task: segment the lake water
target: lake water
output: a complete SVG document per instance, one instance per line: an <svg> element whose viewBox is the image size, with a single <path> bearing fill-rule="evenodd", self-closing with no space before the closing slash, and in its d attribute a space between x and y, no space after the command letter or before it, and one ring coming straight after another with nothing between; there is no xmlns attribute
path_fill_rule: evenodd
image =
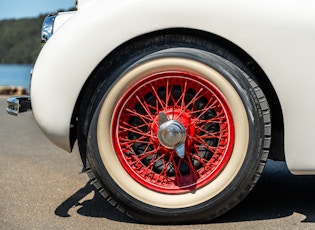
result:
<svg viewBox="0 0 315 230"><path fill-rule="evenodd" d="M20 86L25 87L29 92L30 76L30 72L33 67L33 65L29 65L9 64L0 64L0 86Z"/></svg>

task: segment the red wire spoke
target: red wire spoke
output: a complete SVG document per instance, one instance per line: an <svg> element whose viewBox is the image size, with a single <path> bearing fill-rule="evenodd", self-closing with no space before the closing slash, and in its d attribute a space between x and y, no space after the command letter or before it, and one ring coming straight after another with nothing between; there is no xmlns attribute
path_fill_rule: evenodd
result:
<svg viewBox="0 0 315 230"><path fill-rule="evenodd" d="M148 104L146 102L142 102L140 98L138 97L140 96L136 96L136 97L138 101L149 116L153 122L154 122L158 125L154 119L148 107L147 108Z"/></svg>
<svg viewBox="0 0 315 230"><path fill-rule="evenodd" d="M172 163L175 174L174 182L179 186L181 185L181 181L183 181L183 176L178 166L179 166L180 163L182 159L179 159L179 161L180 162L176 163L174 158L172 158Z"/></svg>
<svg viewBox="0 0 315 230"><path fill-rule="evenodd" d="M195 142L200 144L199 147L205 148L214 153L220 148L217 146L214 147L207 144L204 139L203 139L199 136L195 137L192 137L192 138Z"/></svg>
<svg viewBox="0 0 315 230"><path fill-rule="evenodd" d="M188 164L190 171L193 176L191 179L194 179L192 180L197 181L199 177L199 175L194 166L191 160L191 158L187 158L187 162L186 163ZM185 158L184 160L186 161ZM191 184L193 184L192 182Z"/></svg>
<svg viewBox="0 0 315 230"><path fill-rule="evenodd" d="M128 112L127 114L130 116L138 117L139 118L147 125L151 124L150 123L150 121L152 121L150 116L141 114L134 110L128 109L126 109L126 112Z"/></svg>
<svg viewBox="0 0 315 230"><path fill-rule="evenodd" d="M157 155L157 151L155 150L151 150L153 151L145 151L141 154L138 155L138 157L137 161L141 161L145 159L149 156L153 154L154 154L155 157Z"/></svg>
<svg viewBox="0 0 315 230"><path fill-rule="evenodd" d="M132 140L128 139L120 138L121 143L121 147L128 148L130 149L134 144L135 143L145 144L149 145L153 143L150 141L141 140L140 138L138 139Z"/></svg>
<svg viewBox="0 0 315 230"><path fill-rule="evenodd" d="M162 108L163 111L167 110L166 109L166 102L162 101L158 94L158 92L157 92L155 87L151 84L151 89L153 93L157 100L156 102L160 104ZM156 109L158 110L158 105L156 105Z"/></svg>
<svg viewBox="0 0 315 230"><path fill-rule="evenodd" d="M190 105L195 101L196 101L202 97L201 92L203 91L202 87L196 94L194 97L194 98L191 99L187 105L182 108L182 112L178 115L176 119L181 116Z"/></svg>
<svg viewBox="0 0 315 230"><path fill-rule="evenodd" d="M218 101L216 101L216 98L212 97L211 97L206 106L201 109L193 111L194 112L191 112L195 114L200 112L200 113L194 120L196 123L204 114L205 116L205 113L213 109L217 108L218 107L214 104L217 104L218 106ZM212 100L215 100L213 103Z"/></svg>
<svg viewBox="0 0 315 230"><path fill-rule="evenodd" d="M137 134L142 135L146 137L152 138L156 138L156 135L152 135L148 132L145 132L140 129L137 127L132 126L129 124L125 122L123 124L119 126L119 131L120 129L119 133L122 132L129 132L127 131ZM126 127L122 125L130 126L131 127Z"/></svg>
<svg viewBox="0 0 315 230"><path fill-rule="evenodd" d="M202 167L206 167L209 161L205 159L200 156L199 148L197 148L196 146L194 147L197 154L198 155L192 154L191 153L191 157L199 162L204 166Z"/></svg>
<svg viewBox="0 0 315 230"><path fill-rule="evenodd" d="M184 82L184 84L181 84L181 91L182 89L181 96L176 100L173 96L172 99L173 103L175 107L177 106L182 109L184 107L185 103L184 99L186 95L186 88L187 84L186 81L181 80L181 83Z"/></svg>
<svg viewBox="0 0 315 230"><path fill-rule="evenodd" d="M173 155L175 154L170 155L172 156L166 161L168 162L163 161L163 165L164 165L163 169L159 174L160 177L167 177L167 170L168 170L171 163L172 163Z"/></svg>
<svg viewBox="0 0 315 230"><path fill-rule="evenodd" d="M218 138L222 137L221 132L211 133L207 131L205 131L202 129L200 129L206 133L204 134L200 134L199 137L201 139L220 139Z"/></svg>
<svg viewBox="0 0 315 230"><path fill-rule="evenodd" d="M156 156L152 158L149 164L146 168L145 171L146 172L145 175L148 175L152 173L154 171L152 170L155 164L155 163L164 158L164 155L160 156L161 157L156 158L157 154L154 155Z"/></svg>

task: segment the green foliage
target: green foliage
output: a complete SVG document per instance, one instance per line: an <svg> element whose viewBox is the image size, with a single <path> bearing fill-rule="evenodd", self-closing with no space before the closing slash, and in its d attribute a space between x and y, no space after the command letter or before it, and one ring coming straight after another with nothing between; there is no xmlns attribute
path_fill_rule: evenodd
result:
<svg viewBox="0 0 315 230"><path fill-rule="evenodd" d="M40 16L37 18L32 18L16 20L0 20L0 63L13 64L30 64L34 63L39 52L41 48L41 41L40 36L42 23L44 19L44 16Z"/></svg>

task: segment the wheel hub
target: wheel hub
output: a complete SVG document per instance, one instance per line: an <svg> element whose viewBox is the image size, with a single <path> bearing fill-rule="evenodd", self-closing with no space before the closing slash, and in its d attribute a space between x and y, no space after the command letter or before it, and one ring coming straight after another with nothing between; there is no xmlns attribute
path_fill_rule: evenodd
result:
<svg viewBox="0 0 315 230"><path fill-rule="evenodd" d="M160 126L158 132L158 138L161 144L165 147L171 149L173 149L184 142L186 138L186 132L182 124L179 122L172 120L170 120Z"/></svg>
<svg viewBox="0 0 315 230"><path fill-rule="evenodd" d="M173 120L168 120L166 114L160 112L159 117L159 121L158 138L159 142L165 147L169 149L175 149L176 152L179 157L183 158L185 154L185 149L186 131L184 127L180 122Z"/></svg>

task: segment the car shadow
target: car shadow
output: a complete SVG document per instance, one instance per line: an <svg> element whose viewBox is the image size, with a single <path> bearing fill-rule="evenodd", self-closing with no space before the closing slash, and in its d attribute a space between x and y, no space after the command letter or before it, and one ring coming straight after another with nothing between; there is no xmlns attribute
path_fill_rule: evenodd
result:
<svg viewBox="0 0 315 230"><path fill-rule="evenodd" d="M306 217L302 222L315 222L315 206L310 204L314 198L315 190L315 176L296 176L291 174L288 170L285 163L281 162L268 161L265 169L258 183L246 198L240 204L224 215L212 221L212 223L223 223L262 220L274 219L291 216L294 213L300 213ZM56 208L55 215L62 217L70 217L69 212L71 208L76 207L76 212L81 215L91 217L105 218L116 221L130 223L136 223L138 222L120 212L110 205L98 192L94 192L94 187L87 183L84 187L77 191ZM92 192L94 194L92 199L82 199ZM82 202L79 200L85 200Z"/></svg>
<svg viewBox="0 0 315 230"><path fill-rule="evenodd" d="M223 216L215 220L215 223L249 221L275 219L290 216L294 213L304 214L305 218L302 222L315 223L315 206L311 204L314 199L315 189L315 176L300 176L292 175L287 168L286 164L283 162L268 161L264 171L259 181L247 197L237 206Z"/></svg>
<svg viewBox="0 0 315 230"><path fill-rule="evenodd" d="M105 200L105 199L99 192L95 191L94 187L88 182L85 186L77 191L56 208L55 214L60 217L68 217L72 216L69 213L71 209L75 208L77 213L84 216L92 217L105 218L116 221L130 223L136 223L136 221L117 210ZM92 193L94 198L91 199L85 198Z"/></svg>

